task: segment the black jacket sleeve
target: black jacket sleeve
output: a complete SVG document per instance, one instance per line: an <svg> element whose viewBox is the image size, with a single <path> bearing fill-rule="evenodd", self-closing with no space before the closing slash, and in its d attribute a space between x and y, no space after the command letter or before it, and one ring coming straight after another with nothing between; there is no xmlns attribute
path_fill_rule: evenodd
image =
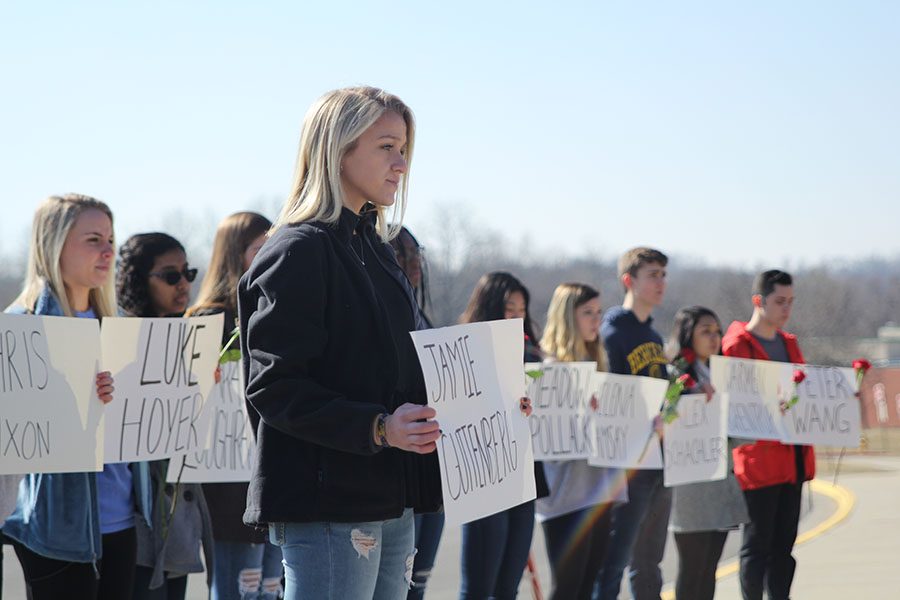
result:
<svg viewBox="0 0 900 600"><path fill-rule="evenodd" d="M322 385L315 377L314 367L322 367L322 358L329 341L326 317L328 274L333 262L326 233L301 226L285 232L265 247L251 269L241 281L239 298L242 332L242 350L247 400L266 425L301 440L333 449L359 454L373 454L379 450L372 438L373 423L379 413L387 412L384 406L372 402L349 399L343 394ZM348 352L344 360L354 360Z"/></svg>

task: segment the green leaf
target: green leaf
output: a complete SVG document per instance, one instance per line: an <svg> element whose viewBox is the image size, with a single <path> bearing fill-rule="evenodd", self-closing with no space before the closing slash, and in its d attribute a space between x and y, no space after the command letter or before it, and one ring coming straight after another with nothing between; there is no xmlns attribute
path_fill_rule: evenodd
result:
<svg viewBox="0 0 900 600"><path fill-rule="evenodd" d="M544 375L544 371L540 369L531 370L525 371L525 374L533 380L538 379Z"/></svg>

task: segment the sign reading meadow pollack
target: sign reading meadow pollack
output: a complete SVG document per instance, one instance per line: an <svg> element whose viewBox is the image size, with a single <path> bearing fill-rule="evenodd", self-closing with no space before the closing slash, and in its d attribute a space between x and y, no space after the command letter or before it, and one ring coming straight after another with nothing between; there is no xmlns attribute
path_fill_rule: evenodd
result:
<svg viewBox="0 0 900 600"><path fill-rule="evenodd" d="M535 498L536 494L528 420L520 411L520 398L525 394L525 384L522 372L524 348L523 324L520 318L411 332L426 384L429 405L435 408L442 432L437 445L447 526L453 526L491 515Z"/></svg>
<svg viewBox="0 0 900 600"><path fill-rule="evenodd" d="M807 365L791 365L782 363L781 386L788 398L794 392L793 369L801 369L805 374L805 379L796 386L798 401L781 416L784 443L795 444L816 444L856 448L860 445L861 422L860 400L857 396L856 376L853 369Z"/></svg>
<svg viewBox="0 0 900 600"><path fill-rule="evenodd" d="M720 480L725 478L728 465L727 414L727 401L717 393L708 402L706 394L681 395L677 405L678 416L673 422L665 424L664 447L664 485L668 487L696 482Z"/></svg>
<svg viewBox="0 0 900 600"><path fill-rule="evenodd" d="M181 483L249 482L256 450L256 446L244 399L240 361L233 361L222 364L222 380L214 386L208 401L210 420L206 442L201 448L169 462L167 481L176 482L181 474Z"/></svg>
<svg viewBox="0 0 900 600"><path fill-rule="evenodd" d="M556 362L552 363L526 363L526 372L539 373L536 377L528 377L527 396L532 400L533 414L528 418L535 460L558 460L587 459L596 452L590 400L592 392L592 378L597 366L595 362Z"/></svg>
<svg viewBox="0 0 900 600"><path fill-rule="evenodd" d="M789 374L791 367L785 363L725 357L721 356L711 356L710 361L712 385L728 404L728 435L732 437L765 440L781 440L783 436L779 403L786 393L790 395L790 388L785 388L782 380L786 367Z"/></svg>
<svg viewBox="0 0 900 600"><path fill-rule="evenodd" d="M223 315L183 318L105 318L100 329L104 370L112 371L115 383L115 399L106 409L104 462L143 461L174 457L202 447L206 441L209 413L204 408L213 386L221 338Z"/></svg>
<svg viewBox="0 0 900 600"><path fill-rule="evenodd" d="M589 459L590 465L623 468L659 469L663 467L659 441L654 431L653 422L659 411L669 383L664 379L605 373L593 373L592 378L592 394L596 397L597 405L593 420L595 446L596 451Z"/></svg>
<svg viewBox="0 0 900 600"><path fill-rule="evenodd" d="M103 469L102 440L102 421L104 406L97 396L95 379L101 362L99 321L87 319L10 314L0 314L0 474L99 471Z"/></svg>

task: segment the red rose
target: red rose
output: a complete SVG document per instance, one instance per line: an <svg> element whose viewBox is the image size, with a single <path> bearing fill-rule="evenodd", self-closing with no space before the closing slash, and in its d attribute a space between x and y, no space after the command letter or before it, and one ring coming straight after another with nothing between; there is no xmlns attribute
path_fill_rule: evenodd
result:
<svg viewBox="0 0 900 600"><path fill-rule="evenodd" d="M798 384L805 380L806 376L805 372L800 369L796 369L793 373L793 383Z"/></svg>
<svg viewBox="0 0 900 600"><path fill-rule="evenodd" d="M686 373L678 377L677 381L681 383L685 389L689 389L696 386L694 379L688 374Z"/></svg>
<svg viewBox="0 0 900 600"><path fill-rule="evenodd" d="M696 355L692 349L688 348L683 348L680 353L682 357L689 365L694 363L696 360Z"/></svg>
<svg viewBox="0 0 900 600"><path fill-rule="evenodd" d="M868 360L860 358L853 361L852 366L854 370L859 371L865 372L869 370L872 366Z"/></svg>

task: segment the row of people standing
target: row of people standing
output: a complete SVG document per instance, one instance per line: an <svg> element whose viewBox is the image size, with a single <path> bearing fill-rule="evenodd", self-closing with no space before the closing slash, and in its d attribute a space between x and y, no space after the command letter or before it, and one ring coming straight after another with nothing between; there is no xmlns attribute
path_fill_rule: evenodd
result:
<svg viewBox="0 0 900 600"><path fill-rule="evenodd" d="M304 120L292 192L257 257L244 263L237 288L241 359L249 414L257 442L257 459L247 491L243 522L268 530L269 540L281 549L288 598L401 598L419 574L424 583L427 564L417 570L414 513L434 513L442 502L434 442L440 434L434 410L426 405L423 379L408 332L428 327L412 285L387 243L398 232L386 209L403 214L415 129L412 113L400 99L379 89L362 87L332 91L313 105ZM84 590L84 597L129 597L141 538L150 540L149 580L174 579L184 573L170 562L168 531L153 529L175 517L184 495L173 489L170 505L162 470L139 462L101 488L95 481L107 475L74 474L72 488L61 491L66 475L29 475L3 533L13 539L34 598L52 597L70 576L80 578L66 589ZM629 472L616 487L616 472L579 474L579 467L552 465L549 469L558 491L542 486L537 512L544 526L558 592L616 598L625 568L636 599L659 594L661 561L672 498L658 471ZM38 211L27 288L17 303L20 311L100 318L114 314L112 212L92 198L56 198ZM619 272L627 293L624 306L609 311L600 329L611 372L666 377L662 339L651 325L651 312L664 298L666 256L648 249L636 249L623 256ZM536 509L534 501L465 526L462 598L514 597L528 557ZM596 321L599 298L585 285L559 291L562 318L570 321L561 340L545 340L551 360L601 359L590 323ZM528 291L512 276L495 272L481 280L461 322L525 316L526 347L535 359L539 351L528 311ZM769 566L774 560L772 526L745 529L748 599L757 574L770 583L785 573ZM187 303L182 288L195 276L174 246L155 256L146 273L147 280L171 286L169 298ZM103 509L112 498L118 508L129 507L150 530L138 536L137 527L102 534L101 524L123 511ZM57 553L58 533L40 516L71 515L70 553ZM756 462L744 446L735 451L735 472L746 492ZM756 331L752 320L743 333L768 335L767 293L763 294ZM793 494L761 494L749 519ZM113 401L112 382L102 373L97 382L100 399ZM577 538L584 518L591 524L589 546ZM198 306L198 313L218 309L221 297ZM156 264L162 254L172 254L170 264ZM578 495L577 507L558 507ZM774 327L770 340L787 339ZM535 466L539 485L546 465ZM579 544L577 562L571 559L573 545ZM790 455L805 458L811 454L802 449ZM804 479L793 471L789 485Z"/></svg>
<svg viewBox="0 0 900 600"><path fill-rule="evenodd" d="M662 585L661 567L667 531L673 531L678 555L676 597L703 600L714 598L716 569L729 531L743 530L740 578L744 599L761 599L765 587L770 598L788 598L795 562L791 554L799 517L800 485L814 475L812 448L730 439L726 479L665 488L660 470L621 470L589 466L586 461L547 461L536 464L537 502L524 504L463 526L460 598L516 598L532 538L532 514L542 524L552 577L551 598L618 598L624 573L634 598L659 598ZM527 361L593 361L601 371L674 379L687 372L696 383L684 393L706 393L711 400L710 356L721 354L743 358L804 362L795 337L783 331L793 306L793 278L776 269L758 275L750 298L754 313L749 323L735 322L725 336L718 316L710 309L696 305L678 310L666 352L663 338L652 326L652 313L665 297L667 256L651 248L634 248L621 257L618 273L625 289L624 305L603 312L598 291L585 284L569 283L558 286L551 299L540 344L536 344L527 288L510 273L489 273L479 281L460 322L523 317ZM420 578L409 597L422 597L427 578ZM434 552L426 554L429 567L434 562Z"/></svg>
<svg viewBox="0 0 900 600"><path fill-rule="evenodd" d="M279 598L282 575L280 551L265 542L265 535L241 523L247 484L210 485L167 483L168 460L136 463L108 463L100 473L33 474L3 479L3 535L14 548L23 570L29 599L59 598L177 600L185 598L188 574L205 571L213 599ZM37 210L33 224L26 281L23 290L7 312L92 318L111 316L168 317L185 315L197 269L191 267L181 242L164 233L137 234L121 245L116 261L112 212L106 204L90 197L72 194L47 199ZM213 256L192 314L226 312L224 340L235 324L237 281L264 241L270 222L256 213L238 213L225 219L216 233ZM114 383L107 372L97 377L98 395L103 402L114 401Z"/></svg>

